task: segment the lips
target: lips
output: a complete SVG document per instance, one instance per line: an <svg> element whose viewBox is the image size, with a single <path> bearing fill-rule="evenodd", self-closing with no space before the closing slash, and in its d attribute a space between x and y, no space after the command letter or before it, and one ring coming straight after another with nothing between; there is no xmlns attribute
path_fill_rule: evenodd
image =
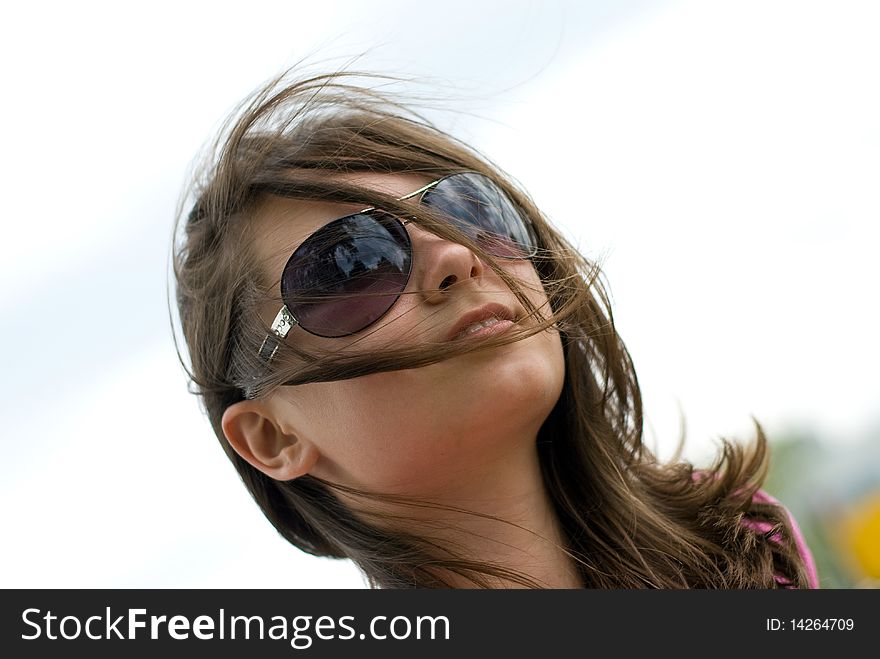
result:
<svg viewBox="0 0 880 659"><path fill-rule="evenodd" d="M446 335L446 340L451 341L472 336L480 336L493 334L503 331L512 325L516 318L514 313L506 307L500 304L490 303L470 311L461 316Z"/></svg>

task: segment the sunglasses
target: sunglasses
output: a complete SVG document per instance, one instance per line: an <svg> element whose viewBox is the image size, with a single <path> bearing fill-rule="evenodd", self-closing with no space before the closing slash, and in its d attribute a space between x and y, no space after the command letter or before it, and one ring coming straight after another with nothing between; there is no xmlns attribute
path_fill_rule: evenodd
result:
<svg viewBox="0 0 880 659"><path fill-rule="evenodd" d="M376 208L370 208L332 221L311 234L292 254L283 269L280 286L284 305L278 313L259 351L260 358L267 363L271 361L282 341L294 326L321 337L343 337L366 329L388 312L406 288L412 269L413 251L410 237L405 227L409 222ZM473 171L447 175L397 199L401 201L418 197L419 203L440 214L493 257L508 259L529 259L537 253L537 242L530 225L509 197L488 177Z"/></svg>

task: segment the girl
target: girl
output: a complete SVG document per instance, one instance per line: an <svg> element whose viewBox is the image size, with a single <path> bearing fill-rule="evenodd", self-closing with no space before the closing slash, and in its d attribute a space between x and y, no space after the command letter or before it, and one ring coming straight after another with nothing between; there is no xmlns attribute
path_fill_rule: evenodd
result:
<svg viewBox="0 0 880 659"><path fill-rule="evenodd" d="M768 464L767 442L758 422L756 443L749 449L724 441L718 462L702 471L685 462L660 463L643 443L641 398L635 369L616 329L598 266L575 251L522 190L479 154L350 74L337 73L296 80L283 76L256 93L228 122L195 182L194 201L175 246L173 260L179 317L188 355L188 374L222 446L262 511L283 537L311 555L352 559L373 587L718 588L818 587L812 558L786 510L760 490Z"/></svg>

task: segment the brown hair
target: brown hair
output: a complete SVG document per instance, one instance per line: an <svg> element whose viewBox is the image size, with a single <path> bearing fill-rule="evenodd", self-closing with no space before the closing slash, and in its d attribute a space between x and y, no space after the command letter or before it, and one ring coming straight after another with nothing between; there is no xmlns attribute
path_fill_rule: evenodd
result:
<svg viewBox="0 0 880 659"><path fill-rule="evenodd" d="M786 512L778 506L752 501L768 470L767 441L756 419L757 439L749 449L724 440L716 463L700 471L680 459L661 464L643 442L642 402L635 369L614 324L599 265L585 258L552 226L526 194L487 159L378 90L388 80L345 72L292 80L285 74L261 89L234 112L192 183L193 210L178 217L173 263L180 326L189 357L188 375L220 442L257 504L282 536L308 554L353 559L374 587L430 587L451 585L450 573L487 587L496 577L530 586L540 585L501 566L473 562L410 531L394 530L346 507L339 493L443 509L439 504L353 490L308 475L286 482L276 481L251 466L231 448L220 426L224 409L243 398L261 396L278 386L352 378L370 373L428 365L470 349L487 349L554 326L562 336L566 370L563 392L536 439L544 481L564 532L568 553L577 560L583 586L619 588L776 587L780 578L796 588L809 584ZM362 355L307 352L291 341L284 342L269 369L256 355L267 332L267 315L280 307L277 281L267 281L251 247L251 219L268 196L362 204L413 215L413 209L382 193L357 186L339 175L355 172L417 173L434 179L458 171L476 171L491 177L514 201L533 226L540 248L533 261L552 308L533 309L517 283L468 238L420 207L414 220L442 237L464 243L500 275L538 321L530 330L473 347L421 345ZM765 533L747 520L770 523Z"/></svg>

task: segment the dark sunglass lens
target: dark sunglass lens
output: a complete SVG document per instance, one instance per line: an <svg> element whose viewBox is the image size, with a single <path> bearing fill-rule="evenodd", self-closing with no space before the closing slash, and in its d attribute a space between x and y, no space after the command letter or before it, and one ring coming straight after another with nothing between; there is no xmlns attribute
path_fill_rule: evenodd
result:
<svg viewBox="0 0 880 659"><path fill-rule="evenodd" d="M377 320L388 311L405 288L411 268L411 247L407 232L399 221L388 215L377 213L360 213L330 223L308 238L293 254L285 267L281 284L282 298L303 329L323 337L340 337L360 331Z"/></svg>
<svg viewBox="0 0 880 659"><path fill-rule="evenodd" d="M494 256L504 258L528 258L536 253L536 242L528 225L507 195L488 178L482 175L473 173L462 173L445 178L423 195L422 202L445 215L484 249Z"/></svg>

